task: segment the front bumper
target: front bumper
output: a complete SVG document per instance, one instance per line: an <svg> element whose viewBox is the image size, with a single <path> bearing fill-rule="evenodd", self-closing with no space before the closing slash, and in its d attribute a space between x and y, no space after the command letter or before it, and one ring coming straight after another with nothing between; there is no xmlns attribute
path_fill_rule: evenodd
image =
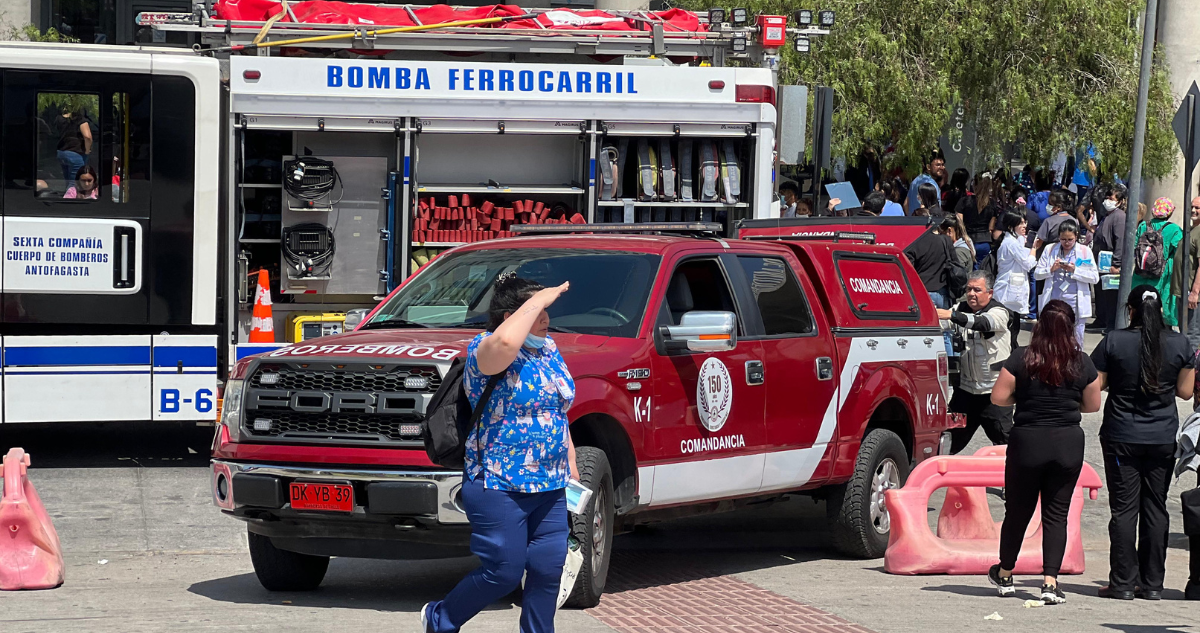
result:
<svg viewBox="0 0 1200 633"><path fill-rule="evenodd" d="M310 518L316 520L336 518L343 520L370 522L392 519L406 519L405 524L465 526L469 523L461 504L462 471L360 469L352 467L319 467L299 465L248 463L214 459L212 463L212 487L214 504L239 518L294 519ZM309 482L348 483L354 487L355 497L354 509L351 513L292 511L287 494L288 485L296 480Z"/></svg>

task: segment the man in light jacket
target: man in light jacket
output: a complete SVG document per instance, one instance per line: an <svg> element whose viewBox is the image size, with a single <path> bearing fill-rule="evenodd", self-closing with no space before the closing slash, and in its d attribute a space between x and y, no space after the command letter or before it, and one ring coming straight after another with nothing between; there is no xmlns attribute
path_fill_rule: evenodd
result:
<svg viewBox="0 0 1200 633"><path fill-rule="evenodd" d="M948 407L950 412L966 414L967 427L951 429L952 439L951 453L957 454L965 448L981 425L994 446L1006 444L1012 425L1013 407L1001 407L991 403L991 393L1002 366L1012 352L1008 328L1010 311L993 297L993 280L988 272L977 270L968 276L966 300L951 310L937 309L939 319L949 322L953 335L955 349L962 355L959 364L959 383Z"/></svg>

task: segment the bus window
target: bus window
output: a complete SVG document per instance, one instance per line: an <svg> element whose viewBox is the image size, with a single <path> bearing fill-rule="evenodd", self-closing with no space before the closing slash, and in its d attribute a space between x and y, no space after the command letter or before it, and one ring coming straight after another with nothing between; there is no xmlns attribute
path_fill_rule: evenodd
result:
<svg viewBox="0 0 1200 633"><path fill-rule="evenodd" d="M131 151L137 149L131 138L132 107L128 93L115 92L111 94L111 111L102 119L100 112L101 95L85 93L38 93L38 127L36 196L41 199L65 199L81 201L99 200L105 187L109 188L108 198L114 203L124 203L130 200L129 181L126 177L127 166L131 164ZM102 154L111 155L106 161Z"/></svg>
<svg viewBox="0 0 1200 633"><path fill-rule="evenodd" d="M96 154L99 149L100 132L99 123L99 95L83 93L38 93L38 134L37 155L38 177L36 185L36 195L41 198L68 198L84 200L96 199L99 191L98 167Z"/></svg>
<svg viewBox="0 0 1200 633"><path fill-rule="evenodd" d="M130 142L130 101L128 93L112 93L112 114L110 130L112 141L111 200L115 203L122 203L127 202L129 198L128 183L125 179L125 166L129 164Z"/></svg>

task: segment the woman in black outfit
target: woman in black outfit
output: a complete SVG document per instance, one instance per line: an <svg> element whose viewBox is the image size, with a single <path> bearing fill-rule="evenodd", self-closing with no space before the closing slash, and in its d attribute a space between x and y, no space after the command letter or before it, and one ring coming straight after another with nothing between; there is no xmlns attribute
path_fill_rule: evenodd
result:
<svg viewBox="0 0 1200 633"><path fill-rule="evenodd" d="M1166 502L1174 460L1178 422L1177 398L1191 399L1194 389L1193 349L1185 335L1164 326L1161 300L1155 287L1143 283L1131 290L1127 304L1130 311L1129 327L1108 333L1091 355L1109 394L1100 431L1110 507L1110 584L1099 591L1101 597L1129 600L1139 597L1149 600L1161 600L1169 525Z"/></svg>
<svg viewBox="0 0 1200 633"><path fill-rule="evenodd" d="M1026 531L1040 495L1043 538L1043 584L1040 597L1046 605L1065 603L1065 596L1056 583L1067 541L1067 521L1070 504L1083 465L1084 433L1080 426L1081 414L1099 411L1101 403L1101 386L1097 371L1088 357L1079 347L1075 334L1075 313L1068 304L1060 300L1051 300L1046 305L1033 331L1030 346L1014 351L1005 363L991 395L991 402L998 406L1016 406L1005 466L1005 516L1001 531L999 554L1000 562L989 570L988 578L1002 597L1016 593L1012 576Z"/></svg>

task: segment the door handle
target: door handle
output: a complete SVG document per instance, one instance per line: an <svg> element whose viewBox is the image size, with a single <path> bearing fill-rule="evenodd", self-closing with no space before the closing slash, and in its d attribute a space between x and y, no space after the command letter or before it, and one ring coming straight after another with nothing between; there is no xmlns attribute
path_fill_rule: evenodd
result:
<svg viewBox="0 0 1200 633"><path fill-rule="evenodd" d="M820 357L815 360L817 377L821 381L825 381L832 380L834 372L832 359L829 357Z"/></svg>
<svg viewBox="0 0 1200 633"><path fill-rule="evenodd" d="M114 228L113 271L113 288L134 288L136 279L136 230L132 227L118 226Z"/></svg>
<svg viewBox="0 0 1200 633"><path fill-rule="evenodd" d="M764 383L765 379L765 373L763 363L757 360L752 360L745 363L746 379L747 385L760 385Z"/></svg>

